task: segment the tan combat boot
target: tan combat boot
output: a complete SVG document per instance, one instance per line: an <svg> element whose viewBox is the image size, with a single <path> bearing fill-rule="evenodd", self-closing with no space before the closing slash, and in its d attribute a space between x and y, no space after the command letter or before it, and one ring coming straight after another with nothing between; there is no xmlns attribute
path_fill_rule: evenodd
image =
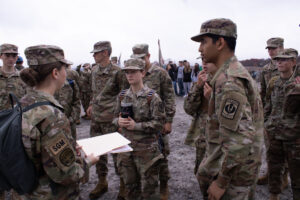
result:
<svg viewBox="0 0 300 200"><path fill-rule="evenodd" d="M122 178L120 178L120 184L119 193L117 199L118 200L125 200L125 194L126 196L125 190L125 186L124 182Z"/></svg>
<svg viewBox="0 0 300 200"><path fill-rule="evenodd" d="M94 189L90 192L89 197L91 199L96 199L100 197L105 193L108 191L108 184L106 178L106 176L100 176L99 179L98 183Z"/></svg>
<svg viewBox="0 0 300 200"><path fill-rule="evenodd" d="M279 195L280 194L272 194L271 192L269 200L280 200Z"/></svg>
<svg viewBox="0 0 300 200"><path fill-rule="evenodd" d="M283 190L287 188L289 183L288 180L288 171L286 168L285 171L282 177L282 188L281 186L282 190Z"/></svg>
<svg viewBox="0 0 300 200"><path fill-rule="evenodd" d="M169 193L168 182L166 181L160 181L160 200L168 200Z"/></svg>
<svg viewBox="0 0 300 200"><path fill-rule="evenodd" d="M257 182L257 185L264 185L268 184L268 171L266 174L261 177L260 176Z"/></svg>

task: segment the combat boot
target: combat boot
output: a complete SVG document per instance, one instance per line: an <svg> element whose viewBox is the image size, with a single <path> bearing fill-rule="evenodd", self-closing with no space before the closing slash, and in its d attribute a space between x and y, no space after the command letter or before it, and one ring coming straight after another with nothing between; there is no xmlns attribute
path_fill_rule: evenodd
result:
<svg viewBox="0 0 300 200"><path fill-rule="evenodd" d="M125 196L126 194L125 190L125 186L124 182L122 178L120 178L120 184L119 193L117 199L118 200L125 200Z"/></svg>
<svg viewBox="0 0 300 200"><path fill-rule="evenodd" d="M169 181L160 181L160 200L168 200L169 193L168 182Z"/></svg>
<svg viewBox="0 0 300 200"><path fill-rule="evenodd" d="M280 200L279 195L280 194L272 194L271 192L269 200Z"/></svg>
<svg viewBox="0 0 300 200"><path fill-rule="evenodd" d="M106 178L106 176L100 176L99 179L98 183L94 189L90 192L89 197L91 199L96 199L100 197L105 193L108 191L108 184Z"/></svg>
<svg viewBox="0 0 300 200"><path fill-rule="evenodd" d="M283 175L282 176L282 188L281 186L282 190L283 190L287 188L289 183L288 180L288 171L286 168L285 171Z"/></svg>
<svg viewBox="0 0 300 200"><path fill-rule="evenodd" d="M268 171L266 174L261 177L260 176L257 182L257 185L264 185L268 184Z"/></svg>

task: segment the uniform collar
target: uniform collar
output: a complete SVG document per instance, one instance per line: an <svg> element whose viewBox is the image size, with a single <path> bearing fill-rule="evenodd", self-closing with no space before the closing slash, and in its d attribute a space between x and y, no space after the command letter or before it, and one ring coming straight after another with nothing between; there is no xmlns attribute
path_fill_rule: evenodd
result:
<svg viewBox="0 0 300 200"><path fill-rule="evenodd" d="M9 74L5 74L5 72L1 69L3 69L1 66L0 71L0 76L7 77L7 78L15 76L18 77L20 76L19 71L15 69L14 73Z"/></svg>
<svg viewBox="0 0 300 200"><path fill-rule="evenodd" d="M42 91L38 90L32 90L32 92L36 94L42 98L42 99L46 99L45 100L50 102L63 109L63 105L62 107L58 102L54 97L54 96Z"/></svg>
<svg viewBox="0 0 300 200"><path fill-rule="evenodd" d="M224 72L224 70L228 68L230 63L236 60L237 60L236 56L232 56L232 57L225 61L225 63L220 67L212 78L210 82L211 85L213 86L215 83L217 79L222 72Z"/></svg>
<svg viewBox="0 0 300 200"><path fill-rule="evenodd" d="M146 86L145 85L142 89L135 93L134 94L131 88L127 91L127 94L131 95L129 96L134 96L135 95L137 97L142 97L147 96L146 90L149 88Z"/></svg>

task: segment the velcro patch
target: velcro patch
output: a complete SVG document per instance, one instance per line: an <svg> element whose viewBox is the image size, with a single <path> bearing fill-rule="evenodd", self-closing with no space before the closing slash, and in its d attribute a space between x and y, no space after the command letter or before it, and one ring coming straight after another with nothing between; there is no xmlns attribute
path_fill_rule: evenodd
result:
<svg viewBox="0 0 300 200"><path fill-rule="evenodd" d="M59 153L67 146L68 146L68 144L66 140L66 138L61 136L61 137L58 138L52 142L49 146L50 151L54 154L52 155L57 155Z"/></svg>
<svg viewBox="0 0 300 200"><path fill-rule="evenodd" d="M239 106L240 103L237 101L233 99L226 99L226 101L222 111L222 116L225 118L232 120L234 119L236 113L237 113Z"/></svg>
<svg viewBox="0 0 300 200"><path fill-rule="evenodd" d="M236 131L238 128L242 115L243 109L247 101L247 97L245 95L235 92L228 92L223 95L222 100L220 103L220 108L218 112L220 126L224 127L230 130Z"/></svg>
<svg viewBox="0 0 300 200"><path fill-rule="evenodd" d="M68 167L75 161L75 157L73 151L69 148L67 148L63 150L59 156L59 159L62 164Z"/></svg>

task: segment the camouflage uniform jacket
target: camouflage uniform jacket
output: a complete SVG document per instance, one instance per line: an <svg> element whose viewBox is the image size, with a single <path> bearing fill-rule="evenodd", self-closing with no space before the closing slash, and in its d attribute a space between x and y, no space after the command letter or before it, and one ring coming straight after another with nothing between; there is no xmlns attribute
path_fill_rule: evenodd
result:
<svg viewBox="0 0 300 200"><path fill-rule="evenodd" d="M86 70L80 72L80 80L79 87L81 92L86 93L90 93L91 91L90 81L91 73L90 71L84 71Z"/></svg>
<svg viewBox="0 0 300 200"><path fill-rule="evenodd" d="M204 93L203 87L201 87L196 84L195 83L190 91L189 90L188 96L184 101L184 108L185 112L193 117L196 121L199 126L194 126L199 130L188 131L188 134L185 141L185 144L193 146L195 141L198 137L198 136L202 138L201 139L205 140L205 129L208 117L208 101L204 96L203 91Z"/></svg>
<svg viewBox="0 0 300 200"><path fill-rule="evenodd" d="M114 115L114 109L116 106L117 101L117 97L121 90L129 88L129 85L124 73L121 68L117 66L110 63L107 67L100 67L99 65L95 65L92 70L91 80L92 92L92 98L91 102L93 106L92 115L95 121L100 122L112 122Z"/></svg>
<svg viewBox="0 0 300 200"><path fill-rule="evenodd" d="M279 75L279 73L276 64L274 60L271 60L270 63L269 63L264 66L260 76L261 90L260 92L262 101L263 103L263 107L265 104L266 92L268 84L272 77Z"/></svg>
<svg viewBox="0 0 300 200"><path fill-rule="evenodd" d="M40 200L48 200L59 199L63 200L78 199L79 193L79 182L84 179L88 172L90 164L85 162L82 158L78 157L75 150L75 142L71 135L69 122L65 115L58 109L52 106L44 105L46 106L40 106L23 113L22 122L22 138L26 153L35 165L38 175L38 179L39 183L36 188L31 194L27 194L23 199ZM23 107L30 105L37 102L49 101L59 107L63 107L53 98L55 97L40 91L33 90L32 92L21 99L21 103Z"/></svg>
<svg viewBox="0 0 300 200"><path fill-rule="evenodd" d="M11 108L11 106L9 98L9 93L13 93L16 97L21 98L25 95L28 88L24 82L21 79L18 71L15 72L15 73L8 75L5 74L2 70L2 68L0 68L0 111L3 110Z"/></svg>
<svg viewBox="0 0 300 200"><path fill-rule="evenodd" d="M300 84L294 84L294 78L292 77L289 79L283 79L278 76L272 78L269 84L267 89L266 104L264 111L266 120L265 127L269 134L276 139L283 140L290 140L299 139L300 137Z"/></svg>
<svg viewBox="0 0 300 200"><path fill-rule="evenodd" d="M133 112L133 118L136 123L133 132L122 127L122 134L132 142L131 144L135 151L138 151L140 146L149 145L151 144L156 145L158 144L157 139L157 133L162 130L163 126L163 122L165 119L165 114L163 104L161 100L157 94L146 86L135 94L134 94L131 89L126 90L123 98L120 94L115 111L115 118L113 121L114 124L118 126L118 122L119 114L121 110L121 106L132 106ZM151 101L149 103L149 97Z"/></svg>
<svg viewBox="0 0 300 200"><path fill-rule="evenodd" d="M217 176L216 180L218 185L223 188L227 188L229 184L244 186L248 186L253 185L260 162L260 158L263 132L263 112L262 105L258 89L247 70L238 61L234 55L224 63L218 70L210 82L213 90L209 104L208 112L209 118L206 132L208 140L208 146L206 150L206 155L199 168L198 173L201 176L207 176L212 178Z"/></svg>
<svg viewBox="0 0 300 200"><path fill-rule="evenodd" d="M165 108L166 118L166 122L172 122L174 116L176 111L175 96L174 90L173 88L171 79L167 72L167 71L160 67L153 64L152 64L150 68L146 73L145 77L143 79L144 85L145 85L154 90L160 97L163 103Z"/></svg>
<svg viewBox="0 0 300 200"><path fill-rule="evenodd" d="M67 74L67 78L75 81L78 86L80 83L80 79L79 75L77 71L70 69L68 69L66 70Z"/></svg>
<svg viewBox="0 0 300 200"><path fill-rule="evenodd" d="M62 88L56 92L54 96L63 107L64 109L64 113L68 118L70 122L71 123L75 123L80 117L80 112L81 107L79 95L79 89L76 83L70 83L68 82L70 81L66 80Z"/></svg>

